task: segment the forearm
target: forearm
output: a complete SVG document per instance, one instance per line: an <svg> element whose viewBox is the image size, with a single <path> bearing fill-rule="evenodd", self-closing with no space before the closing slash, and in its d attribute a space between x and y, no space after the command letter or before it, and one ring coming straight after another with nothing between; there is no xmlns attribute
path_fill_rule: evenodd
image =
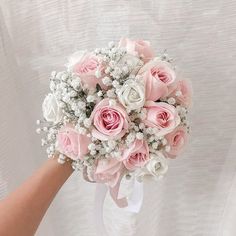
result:
<svg viewBox="0 0 236 236"><path fill-rule="evenodd" d="M49 159L37 172L22 185L5 199L0 202L0 235L9 236L33 236L38 226L50 204L53 199L58 191L71 174L73 171L69 162L65 163L64 165L58 164L56 159Z"/></svg>

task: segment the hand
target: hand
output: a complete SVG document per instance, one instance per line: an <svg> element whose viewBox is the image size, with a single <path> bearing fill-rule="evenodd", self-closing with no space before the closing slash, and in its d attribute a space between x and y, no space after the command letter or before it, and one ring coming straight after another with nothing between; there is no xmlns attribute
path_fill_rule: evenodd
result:
<svg viewBox="0 0 236 236"><path fill-rule="evenodd" d="M57 162L57 157L49 160L37 171L17 189L12 193L4 199L0 201L0 235L9 236L30 236L34 235L44 215L58 191L68 178L72 174L73 170L71 166L71 162L69 161L62 165Z"/></svg>

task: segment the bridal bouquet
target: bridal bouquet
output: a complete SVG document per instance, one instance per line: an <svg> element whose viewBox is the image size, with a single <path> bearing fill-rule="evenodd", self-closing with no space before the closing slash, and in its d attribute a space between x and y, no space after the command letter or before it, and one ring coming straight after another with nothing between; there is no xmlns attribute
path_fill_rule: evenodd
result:
<svg viewBox="0 0 236 236"><path fill-rule="evenodd" d="M168 158L174 158L179 154L186 142L189 129L187 118L188 108L191 103L191 88L188 82L177 77L172 61L165 53L155 56L149 42L140 40L134 41L123 37L118 44L111 42L104 48L98 48L93 51L78 51L70 56L65 71L51 73L50 80L50 93L45 97L42 107L44 119L36 121L41 126L37 129L38 133L46 132L42 141L42 146L46 145L49 158L58 156L58 162L63 164L70 159L73 169L82 171L84 179L90 182L105 183L109 188L112 197L120 207L125 207L128 203L117 198L121 180L124 176L128 178L132 176L141 182L145 175L158 179L166 173L168 168L167 162Z"/></svg>

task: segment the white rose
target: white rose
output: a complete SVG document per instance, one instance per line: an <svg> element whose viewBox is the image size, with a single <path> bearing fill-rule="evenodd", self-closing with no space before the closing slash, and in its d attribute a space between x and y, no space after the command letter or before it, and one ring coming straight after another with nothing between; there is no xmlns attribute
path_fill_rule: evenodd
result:
<svg viewBox="0 0 236 236"><path fill-rule="evenodd" d="M145 176L150 176L154 178L156 180L158 180L164 176L168 169L167 161L163 154L159 152L156 154L150 154L150 159L148 163L147 163L145 167L137 170L135 176L136 174L136 179L141 182L142 182Z"/></svg>
<svg viewBox="0 0 236 236"><path fill-rule="evenodd" d="M167 172L168 168L167 161L163 154L160 152L156 153L158 154L151 154L150 157L150 161L146 164L146 168L150 174L154 176L155 177L161 177Z"/></svg>
<svg viewBox="0 0 236 236"><path fill-rule="evenodd" d="M119 100L123 106L131 110L134 110L143 107L143 106L145 102L145 91L144 86L140 83L130 79L131 80L127 80L121 88L118 93L118 96Z"/></svg>
<svg viewBox="0 0 236 236"><path fill-rule="evenodd" d="M62 110L59 105L58 102L53 94L49 93L44 100L44 101L42 105L43 115L46 120L50 122L57 123L61 121L63 113L62 114Z"/></svg>

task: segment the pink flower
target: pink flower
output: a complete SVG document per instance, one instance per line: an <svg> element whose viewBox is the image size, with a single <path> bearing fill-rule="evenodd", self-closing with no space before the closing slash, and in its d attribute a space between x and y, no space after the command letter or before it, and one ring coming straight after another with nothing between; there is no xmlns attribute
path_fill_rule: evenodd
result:
<svg viewBox="0 0 236 236"><path fill-rule="evenodd" d="M66 125L60 129L58 135L57 134L58 147L58 151L65 155L74 160L81 159L83 159L83 156L88 153L88 146L91 141L90 138L85 135L80 134L71 126L73 125Z"/></svg>
<svg viewBox="0 0 236 236"><path fill-rule="evenodd" d="M131 40L127 38L121 38L120 42L119 43L119 47L123 47L126 48L128 54L129 54L140 57L145 63L150 60L154 57L154 53L152 47L151 49L150 43L149 41L137 40Z"/></svg>
<svg viewBox="0 0 236 236"><path fill-rule="evenodd" d="M167 140L168 144L170 147L170 151L166 153L166 157L167 156L170 158L174 158L181 152L187 141L187 132L185 127L179 126L178 126L175 130L165 136L165 137Z"/></svg>
<svg viewBox="0 0 236 236"><path fill-rule="evenodd" d="M175 98L177 102L184 106L189 107L191 105L192 101L192 89L191 85L188 81L184 80L179 80L181 81L178 81L175 88L168 96L173 97Z"/></svg>
<svg viewBox="0 0 236 236"><path fill-rule="evenodd" d="M123 163L114 158L110 158L108 159L102 159L98 160L96 168L94 175L95 182L106 183L111 187L113 187L116 185L120 178L122 171L124 168Z"/></svg>
<svg viewBox="0 0 236 236"><path fill-rule="evenodd" d="M149 159L149 150L147 142L142 140L136 139L133 143L128 149L124 150L123 154L121 158L126 168L131 171L144 166L148 161Z"/></svg>
<svg viewBox="0 0 236 236"><path fill-rule="evenodd" d="M179 124L180 122L180 118L174 106L168 104L163 102L158 102L158 103L151 101L147 101L145 105L147 112L144 122L148 127L156 128L159 135L161 136L169 133L175 129Z"/></svg>
<svg viewBox="0 0 236 236"><path fill-rule="evenodd" d="M173 84L175 82L176 76L175 72L173 70L168 62L152 60L142 67L138 73L140 75L141 75L145 82L146 92L146 98L147 100L156 101L161 98L166 96L168 93L169 89Z"/></svg>
<svg viewBox="0 0 236 236"><path fill-rule="evenodd" d="M118 103L114 106L115 107L109 105L109 99L104 99L98 103L95 107L91 115L91 119L93 123L94 127L92 130L92 135L96 138L102 140L114 139L118 139L124 136L128 129L129 119L127 114L124 108Z"/></svg>
<svg viewBox="0 0 236 236"><path fill-rule="evenodd" d="M89 53L85 53L81 58L78 63L75 64L73 68L73 72L79 76L84 84L91 88L91 87L94 88L96 87L96 84L98 84L102 87L104 87L104 83L103 85L102 80L103 75L104 67L101 63L100 65L98 58L94 55Z"/></svg>

